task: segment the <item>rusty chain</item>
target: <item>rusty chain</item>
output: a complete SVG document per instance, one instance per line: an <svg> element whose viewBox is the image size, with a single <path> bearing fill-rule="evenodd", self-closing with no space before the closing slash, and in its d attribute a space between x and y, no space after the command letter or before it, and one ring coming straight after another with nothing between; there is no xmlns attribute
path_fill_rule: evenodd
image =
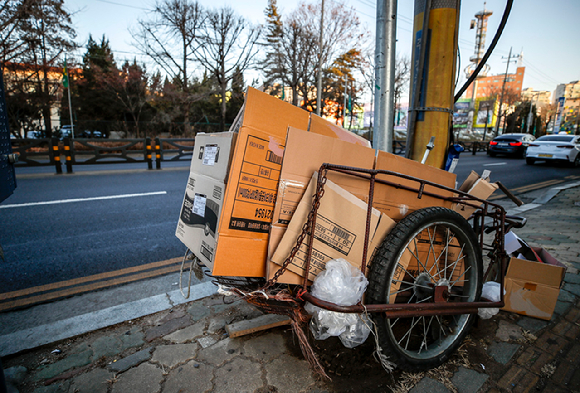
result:
<svg viewBox="0 0 580 393"><path fill-rule="evenodd" d="M271 279L270 278L261 290L265 290L276 284L280 276L286 271L288 266L292 261L297 253L307 235L312 232L311 228L314 217L315 211L317 211L320 205L320 201L324 193L324 186L327 180L327 169L321 169L321 175L320 180L317 184L316 194L314 196L312 207L309 213L306 223L303 225L302 230L296 241L295 245L292 249L290 254L286 259L278 270Z"/></svg>

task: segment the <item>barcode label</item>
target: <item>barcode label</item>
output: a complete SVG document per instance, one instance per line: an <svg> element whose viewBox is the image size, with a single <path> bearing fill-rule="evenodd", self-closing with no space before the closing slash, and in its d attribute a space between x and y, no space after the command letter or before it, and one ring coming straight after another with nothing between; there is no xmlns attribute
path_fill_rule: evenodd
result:
<svg viewBox="0 0 580 393"><path fill-rule="evenodd" d="M276 164L281 165L282 163L283 158L282 157L275 154L270 150L268 150L267 153L266 157L266 161L268 161Z"/></svg>
<svg viewBox="0 0 580 393"><path fill-rule="evenodd" d="M202 164L204 165L213 166L216 162L217 155L219 148L217 145L206 145L204 151Z"/></svg>
<svg viewBox="0 0 580 393"><path fill-rule="evenodd" d="M194 202L193 205L192 210L193 214L195 214L201 217L205 217L206 197L205 195L201 194L195 194Z"/></svg>

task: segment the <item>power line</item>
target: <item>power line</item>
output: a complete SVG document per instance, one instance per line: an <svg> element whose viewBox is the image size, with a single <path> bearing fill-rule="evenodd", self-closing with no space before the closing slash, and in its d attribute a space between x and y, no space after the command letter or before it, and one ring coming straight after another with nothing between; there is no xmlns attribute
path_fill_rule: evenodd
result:
<svg viewBox="0 0 580 393"><path fill-rule="evenodd" d="M94 0L96 1L115 5L122 6L129 8L138 9L140 10L151 11L151 10L152 9L135 6L130 5L126 4L119 3L107 0Z"/></svg>

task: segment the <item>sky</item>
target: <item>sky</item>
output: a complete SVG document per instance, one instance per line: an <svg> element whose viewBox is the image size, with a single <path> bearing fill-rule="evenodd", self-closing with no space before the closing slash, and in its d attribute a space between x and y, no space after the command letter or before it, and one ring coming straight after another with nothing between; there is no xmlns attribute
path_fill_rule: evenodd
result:
<svg viewBox="0 0 580 393"><path fill-rule="evenodd" d="M497 46L487 63L491 68L488 75L504 74L506 70L506 62L511 46L513 55L523 53L522 65L526 67L523 88L553 92L558 84L580 80L580 43L578 19L580 12L580 0L515 0L506 26ZM117 62L135 58L150 70L155 68L152 62L144 56L131 44L132 38L129 29L135 28L139 19L149 19L156 0L65 0L65 6L72 15L73 24L77 32L77 42L84 47L77 51L76 56L79 61L85 50L89 33L97 40L104 34L109 41ZM463 71L469 63L469 57L474 54L475 40L475 29L469 30L470 22L476 13L484 8L483 0L463 0L461 4L459 33L460 67L458 89L466 79ZM396 47L399 54L411 57L414 8L414 0L399 0L397 11L397 40ZM264 10L268 0L198 0L203 7L212 8L228 5L255 24L265 24ZM374 48L376 0L342 0L346 5L355 9L362 24L369 32L371 38L369 42ZM485 8L493 12L488 21L486 49L491 42L500 23L507 0L490 0L485 3ZM278 0L278 6L282 16L297 8L300 0ZM510 64L509 72L515 72L516 62ZM255 73L245 80L249 81L260 74ZM309 4L322 0L310 0ZM324 0L328 3L340 0Z"/></svg>

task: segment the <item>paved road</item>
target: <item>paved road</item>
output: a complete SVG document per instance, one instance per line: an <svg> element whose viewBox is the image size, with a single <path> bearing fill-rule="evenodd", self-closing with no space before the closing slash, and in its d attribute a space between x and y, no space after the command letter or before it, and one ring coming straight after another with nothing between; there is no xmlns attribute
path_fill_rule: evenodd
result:
<svg viewBox="0 0 580 393"><path fill-rule="evenodd" d="M187 162L159 171L146 171L141 165L127 172L131 165L89 166L81 167L72 175L50 175L48 168L19 168L17 172L18 186L16 193L0 205L0 242L3 246L7 261L0 263L0 294L53 283L67 281L67 285L60 285L55 289L69 288L60 295L71 295L79 292L74 286L85 285L87 290L101 288L96 282L105 278L120 283L175 270L185 248L174 235L187 177ZM492 180L499 180L508 187L522 192L580 178L580 170L562 166L526 165L524 160L501 157L492 158L480 153L475 156L463 153L456 171L460 184L472 169L480 173L485 169L492 169ZM39 294L49 290L54 291L55 287L41 287L32 291ZM107 170L102 172L86 172L90 169ZM36 177L35 172L45 172Z"/></svg>

